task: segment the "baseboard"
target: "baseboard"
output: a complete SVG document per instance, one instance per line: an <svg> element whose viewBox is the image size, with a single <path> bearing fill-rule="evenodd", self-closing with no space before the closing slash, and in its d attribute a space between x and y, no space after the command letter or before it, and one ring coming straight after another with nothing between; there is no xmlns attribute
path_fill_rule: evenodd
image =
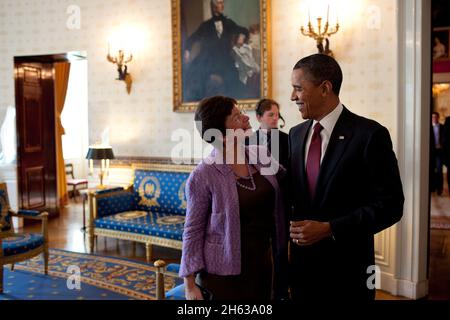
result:
<svg viewBox="0 0 450 320"><path fill-rule="evenodd" d="M428 295L428 280L422 281L417 283L412 281L399 279L395 279L393 275L385 272L381 272L381 288L379 289L386 291L395 296L400 296L416 300L424 297Z"/></svg>

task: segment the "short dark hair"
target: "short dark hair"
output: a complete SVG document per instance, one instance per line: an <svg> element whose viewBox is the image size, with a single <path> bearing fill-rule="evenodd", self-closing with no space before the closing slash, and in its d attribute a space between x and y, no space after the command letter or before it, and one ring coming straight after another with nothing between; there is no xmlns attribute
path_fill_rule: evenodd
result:
<svg viewBox="0 0 450 320"><path fill-rule="evenodd" d="M327 80L331 82L333 92L337 95L339 95L340 90L343 78L342 70L339 65L335 59L327 55L323 54L314 54L303 58L296 63L293 69L302 69L309 76L313 78L309 81L313 81L317 85L318 85Z"/></svg>
<svg viewBox="0 0 450 320"><path fill-rule="evenodd" d="M432 112L432 115L437 115L435 116L440 117L440 114L437 112Z"/></svg>
<svg viewBox="0 0 450 320"><path fill-rule="evenodd" d="M227 117L231 114L234 107L237 103L235 99L223 96L214 96L207 98L203 99L199 104L197 109L195 113L195 118L197 129L204 140L209 143L213 143L215 139L205 139L204 136L205 132L209 129L218 129L224 137L226 134L225 122ZM200 124L197 122L201 122Z"/></svg>
<svg viewBox="0 0 450 320"><path fill-rule="evenodd" d="M256 106L256 115L260 116L261 117L265 114L263 113L271 109L272 105L276 105L278 109L278 111L280 111L280 107L278 103L274 100L266 98L259 100ZM284 127L285 123L285 121L280 112L279 114L279 118L283 121L283 125L279 126L282 128Z"/></svg>

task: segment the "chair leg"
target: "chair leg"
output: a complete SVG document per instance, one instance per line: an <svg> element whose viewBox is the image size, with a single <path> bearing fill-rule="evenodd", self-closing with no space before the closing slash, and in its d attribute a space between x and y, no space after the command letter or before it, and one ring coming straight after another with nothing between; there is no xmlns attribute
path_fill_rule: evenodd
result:
<svg viewBox="0 0 450 320"><path fill-rule="evenodd" d="M147 263L150 263L152 259L152 245L151 243L147 243L145 244L146 248L146 257Z"/></svg>
<svg viewBox="0 0 450 320"><path fill-rule="evenodd" d="M12 271L14 271L14 263L12 263L10 269Z"/></svg>
<svg viewBox="0 0 450 320"><path fill-rule="evenodd" d="M77 196L76 192L77 190L75 185L73 188L73 196L75 204L77 201Z"/></svg>
<svg viewBox="0 0 450 320"><path fill-rule="evenodd" d="M44 274L47 275L48 275L48 265L49 255L48 248L47 245L44 249L44 253L43 251L44 257Z"/></svg>

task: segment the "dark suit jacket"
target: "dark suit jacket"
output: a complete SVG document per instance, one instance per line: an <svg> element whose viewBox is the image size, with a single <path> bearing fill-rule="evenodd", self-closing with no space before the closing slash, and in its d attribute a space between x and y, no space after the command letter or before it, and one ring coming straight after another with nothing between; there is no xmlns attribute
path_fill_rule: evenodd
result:
<svg viewBox="0 0 450 320"><path fill-rule="evenodd" d="M450 165L450 117L447 117L443 126L443 130L441 132L443 152L444 160L447 167L449 167ZM432 144L434 141L434 135L432 135ZM434 149L434 144L430 147ZM433 129L431 133L433 134Z"/></svg>
<svg viewBox="0 0 450 320"><path fill-rule="evenodd" d="M359 299L363 298L370 299L374 298L375 290L369 290L366 283L373 272L367 272L367 268L374 264L374 235L397 222L402 217L404 199L397 161L392 148L392 144L388 130L376 122L353 114L344 107L331 135L329 143L321 165L314 200L310 200L308 191L305 168L304 152L308 131L314 121L310 120L300 124L290 130L289 139L289 168L291 179L291 198L293 205L293 220L306 220L329 221L335 239L329 237L313 245L300 247L291 243L291 288L294 299L310 298L325 299L330 298Z"/></svg>
<svg viewBox="0 0 450 320"><path fill-rule="evenodd" d="M273 155L275 156L274 157L283 167L287 169L288 163L288 147L289 149L288 142L288 134L285 133L279 130L278 129L279 135L279 145L278 156ZM249 145L254 144L259 145L260 143L260 139L261 129L259 129L248 139L246 139L246 145ZM272 141L269 137L267 147L270 152L272 153Z"/></svg>

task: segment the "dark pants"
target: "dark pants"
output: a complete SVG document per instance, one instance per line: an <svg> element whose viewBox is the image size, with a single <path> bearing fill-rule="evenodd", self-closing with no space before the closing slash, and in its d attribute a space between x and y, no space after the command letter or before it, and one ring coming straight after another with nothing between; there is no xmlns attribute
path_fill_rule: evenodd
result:
<svg viewBox="0 0 450 320"><path fill-rule="evenodd" d="M439 194L438 195L442 194L443 188L443 154L442 149L435 149L435 157L433 170L432 175L432 181L431 192L435 191Z"/></svg>

